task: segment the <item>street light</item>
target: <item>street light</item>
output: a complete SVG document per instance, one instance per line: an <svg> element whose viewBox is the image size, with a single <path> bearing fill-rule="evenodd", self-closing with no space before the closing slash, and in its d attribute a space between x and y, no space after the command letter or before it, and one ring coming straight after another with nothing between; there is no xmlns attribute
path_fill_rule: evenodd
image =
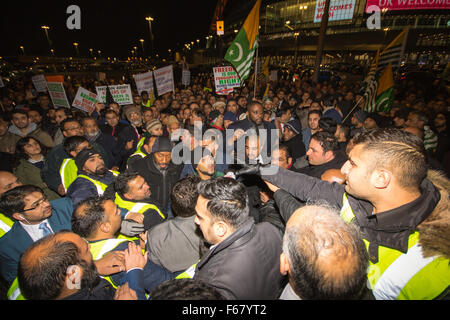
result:
<svg viewBox="0 0 450 320"><path fill-rule="evenodd" d="M41 28L44 30L49 46L50 49L52 47L52 43L49 37L48 31L50 28L50 27L43 25L45 26L41 26Z"/></svg>
<svg viewBox="0 0 450 320"><path fill-rule="evenodd" d="M23 46L18 47L22 50L23 54L24 55L25 55L25 51Z"/></svg>
<svg viewBox="0 0 450 320"><path fill-rule="evenodd" d="M144 18L148 21L149 25L150 34L151 44L151 50L154 51L154 42L153 44L154 39L153 35L152 30L151 22L155 20L153 18L148 16L148 17Z"/></svg>
<svg viewBox="0 0 450 320"><path fill-rule="evenodd" d="M79 53L78 46L79 44L76 42L73 43L73 44L75 48L77 54L79 57Z"/></svg>
<svg viewBox="0 0 450 320"><path fill-rule="evenodd" d="M54 49L51 49L50 51L52 55L53 57L54 55Z"/></svg>
<svg viewBox="0 0 450 320"><path fill-rule="evenodd" d="M298 49L298 40L299 32L295 32L294 34L295 40L295 55L294 62L295 60L295 65L297 65Z"/></svg>
<svg viewBox="0 0 450 320"><path fill-rule="evenodd" d="M285 24L285 26L291 30L291 31L295 29L294 28L290 26L291 21L290 23L290 21L286 21Z"/></svg>
<svg viewBox="0 0 450 320"><path fill-rule="evenodd" d="M141 39L139 40L141 43L143 54L144 55L145 54L144 43L144 39Z"/></svg>
<svg viewBox="0 0 450 320"><path fill-rule="evenodd" d="M91 47L89 50L92 57L93 57L93 50Z"/></svg>

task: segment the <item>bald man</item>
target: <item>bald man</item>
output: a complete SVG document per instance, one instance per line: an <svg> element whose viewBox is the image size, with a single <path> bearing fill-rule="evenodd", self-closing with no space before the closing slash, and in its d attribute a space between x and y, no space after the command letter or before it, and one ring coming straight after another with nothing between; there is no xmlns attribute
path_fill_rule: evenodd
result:
<svg viewBox="0 0 450 320"><path fill-rule="evenodd" d="M18 186L21 186L22 184L16 176L9 172L5 171L0 171L0 197L4 193ZM1 213L0 214L0 238L4 236L10 230L14 223L14 220L13 220Z"/></svg>
<svg viewBox="0 0 450 320"><path fill-rule="evenodd" d="M280 272L289 277L289 282L279 299L284 300L297 300L360 299L367 293L366 286L366 272L368 264L368 255L358 229L352 224L347 224L341 219L337 210L325 204L317 204L315 205L307 205L295 211L288 221L283 241L283 252L280 257Z"/></svg>

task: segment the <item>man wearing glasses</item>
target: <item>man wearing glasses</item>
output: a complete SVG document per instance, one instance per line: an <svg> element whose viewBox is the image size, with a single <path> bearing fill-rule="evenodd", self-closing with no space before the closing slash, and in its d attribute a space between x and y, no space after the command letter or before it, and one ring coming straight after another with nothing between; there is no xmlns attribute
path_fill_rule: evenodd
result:
<svg viewBox="0 0 450 320"><path fill-rule="evenodd" d="M68 198L63 198L49 202L45 196L41 188L30 185L19 186L4 193L0 198L0 206L2 213L18 223L14 223L10 231L0 239L0 269L1 275L10 285L17 275L17 267L21 254L34 242L50 234L52 234L60 230L71 230L71 220L73 209L72 201Z"/></svg>

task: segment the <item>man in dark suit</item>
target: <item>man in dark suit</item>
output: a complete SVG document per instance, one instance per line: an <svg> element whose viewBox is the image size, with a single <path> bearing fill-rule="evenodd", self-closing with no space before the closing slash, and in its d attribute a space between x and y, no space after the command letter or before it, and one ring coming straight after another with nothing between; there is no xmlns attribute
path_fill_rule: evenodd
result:
<svg viewBox="0 0 450 320"><path fill-rule="evenodd" d="M46 199L42 190L35 186L28 185L17 187L4 193L0 199L0 207L2 212L12 219L18 222L14 224L9 232L0 239L0 273L9 284L14 280L17 274L17 267L21 254L34 242L49 234L65 229L70 230L73 207L72 201L68 198L63 198L50 202Z"/></svg>

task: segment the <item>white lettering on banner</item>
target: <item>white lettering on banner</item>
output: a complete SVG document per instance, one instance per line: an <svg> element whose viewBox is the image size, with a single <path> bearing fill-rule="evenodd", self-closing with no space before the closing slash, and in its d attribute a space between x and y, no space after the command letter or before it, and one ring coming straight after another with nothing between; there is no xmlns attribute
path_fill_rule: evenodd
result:
<svg viewBox="0 0 450 320"><path fill-rule="evenodd" d="M84 111L88 113L90 113L95 109L95 105L97 102L97 95L81 87L78 88L77 94L73 101L72 106Z"/></svg>
<svg viewBox="0 0 450 320"><path fill-rule="evenodd" d="M133 104L131 89L131 86L128 84L124 85L113 85L109 86L110 91L115 102L121 105ZM106 103L106 86L102 86L100 87L96 87L97 95L97 100L102 103Z"/></svg>

